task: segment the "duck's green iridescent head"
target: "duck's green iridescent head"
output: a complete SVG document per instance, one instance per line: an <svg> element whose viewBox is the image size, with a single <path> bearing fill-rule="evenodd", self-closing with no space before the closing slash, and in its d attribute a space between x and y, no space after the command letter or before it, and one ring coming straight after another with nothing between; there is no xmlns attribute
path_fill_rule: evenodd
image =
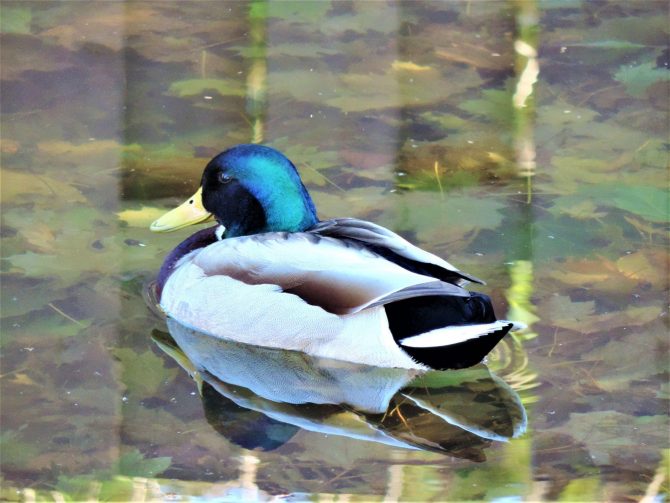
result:
<svg viewBox="0 0 670 503"><path fill-rule="evenodd" d="M152 224L152 230L159 231L173 230L194 223L204 221L211 215L226 228L225 235L229 237L276 231L299 232L311 227L318 221L314 205L293 164L280 151L260 145L238 145L217 155L209 162L204 171L199 191L185 203Z"/></svg>

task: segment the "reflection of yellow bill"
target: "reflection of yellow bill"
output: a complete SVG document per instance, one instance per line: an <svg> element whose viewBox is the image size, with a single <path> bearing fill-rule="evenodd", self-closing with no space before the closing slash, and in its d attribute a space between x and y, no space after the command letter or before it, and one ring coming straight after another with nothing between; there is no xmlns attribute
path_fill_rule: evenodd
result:
<svg viewBox="0 0 670 503"><path fill-rule="evenodd" d="M202 187L200 187L193 196L176 208L165 214L151 224L150 230L156 232L170 232L191 225L207 221L212 218L212 214L205 209L202 203Z"/></svg>

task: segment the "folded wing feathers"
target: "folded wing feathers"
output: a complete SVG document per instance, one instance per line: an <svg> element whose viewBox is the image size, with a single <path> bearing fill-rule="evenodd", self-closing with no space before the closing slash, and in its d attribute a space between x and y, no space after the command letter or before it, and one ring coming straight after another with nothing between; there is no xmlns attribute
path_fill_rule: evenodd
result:
<svg viewBox="0 0 670 503"><path fill-rule="evenodd" d="M468 292L456 285L442 282L432 277L411 272L371 252L361 245L311 233L269 233L260 235L222 240L203 249L193 260L208 276L222 274L249 284L272 284L280 286L284 291L298 295L310 304L317 305L330 312L337 314L353 313L369 307L411 297L441 294L467 296Z"/></svg>
<svg viewBox="0 0 670 503"><path fill-rule="evenodd" d="M469 292L457 286L452 284L434 280L429 282L411 286L385 295L369 303L365 307L372 307L389 303L405 299L423 296L438 295L448 295L466 297L470 295Z"/></svg>
<svg viewBox="0 0 670 503"><path fill-rule="evenodd" d="M412 244L397 234L383 227L367 221L351 218L341 218L321 222L311 228L308 232L326 236L330 236L355 240L372 247L387 249L401 257L416 262L433 265L454 273L460 278L453 282L461 286L468 281L485 284L482 280L461 271L446 261Z"/></svg>

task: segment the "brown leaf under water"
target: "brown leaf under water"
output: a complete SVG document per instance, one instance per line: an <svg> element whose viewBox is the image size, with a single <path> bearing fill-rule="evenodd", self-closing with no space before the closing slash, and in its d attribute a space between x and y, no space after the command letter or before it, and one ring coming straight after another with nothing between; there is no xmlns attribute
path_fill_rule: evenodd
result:
<svg viewBox="0 0 670 503"><path fill-rule="evenodd" d="M42 222L34 222L27 226L20 228L19 232L29 245L29 249L42 253L53 253L56 239L51 227Z"/></svg>
<svg viewBox="0 0 670 503"><path fill-rule="evenodd" d="M604 257L598 257L598 259L572 258L552 269L548 272L548 276L566 285L586 288L613 293L624 293L628 294L636 288L646 288L650 286L655 289L662 288L668 285L668 276L658 272L669 270L668 256L660 249L647 248L623 256L617 260L610 260Z"/></svg>
<svg viewBox="0 0 670 503"><path fill-rule="evenodd" d="M34 194L56 198L71 203L82 202L86 202L86 198L74 187L45 175L26 172L21 172L10 170L2 170L2 195L3 203L13 202L15 203L20 202L25 195Z"/></svg>
<svg viewBox="0 0 670 503"><path fill-rule="evenodd" d="M176 17L171 18L160 15L160 12L149 4L131 4L112 2L84 4L75 13L69 8L70 15L75 14L76 22L54 26L40 33L41 37L45 37L62 46L74 50L88 43L98 44L119 51L125 46L127 35L136 35L155 27L160 28L161 31L178 29L185 26L186 22Z"/></svg>
<svg viewBox="0 0 670 503"><path fill-rule="evenodd" d="M11 139L4 138L0 138L0 152L5 155L12 155L18 153L21 147L21 145L18 141Z"/></svg>
<svg viewBox="0 0 670 503"><path fill-rule="evenodd" d="M568 295L555 295L540 304L538 308L539 312L545 313L545 320L551 322L554 326L586 334L609 331L615 328L645 325L662 315L664 308L660 305L654 305L631 307L623 310L600 313L596 313L596 301L574 302Z"/></svg>
<svg viewBox="0 0 670 503"><path fill-rule="evenodd" d="M445 30L441 25L432 25L425 30L426 40L432 41L435 54L439 59L459 64L465 64L480 69L498 71L511 70L514 63L513 42L510 37L504 34L488 39L481 36L480 31L487 29L480 26L472 26L470 30Z"/></svg>

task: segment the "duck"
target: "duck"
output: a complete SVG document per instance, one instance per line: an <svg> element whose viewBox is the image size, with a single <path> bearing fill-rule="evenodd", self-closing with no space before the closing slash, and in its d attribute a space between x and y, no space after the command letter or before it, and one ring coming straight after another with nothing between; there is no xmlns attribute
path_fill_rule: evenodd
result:
<svg viewBox="0 0 670 503"><path fill-rule="evenodd" d="M196 194L152 223L150 229L155 232L170 232L194 224L215 220L215 224L195 232L166 254L155 283L155 298L165 315L183 325L213 336L256 346L298 351L308 355L381 367L413 369L459 369L479 364L506 334L523 326L511 321L497 319L489 296L464 288L469 283L485 283L381 225L355 218L318 219L316 208L294 164L278 150L258 144L240 144L218 154L206 165Z"/></svg>

